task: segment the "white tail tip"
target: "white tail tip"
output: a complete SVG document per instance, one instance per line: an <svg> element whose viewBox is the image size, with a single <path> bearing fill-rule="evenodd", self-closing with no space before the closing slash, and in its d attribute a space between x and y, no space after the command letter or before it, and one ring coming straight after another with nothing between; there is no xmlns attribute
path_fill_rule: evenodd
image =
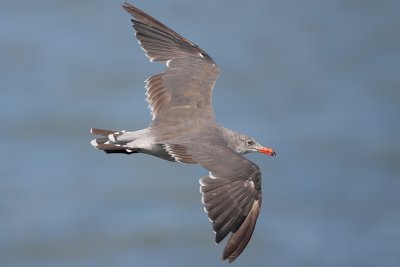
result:
<svg viewBox="0 0 400 267"><path fill-rule="evenodd" d="M92 141L90 142L92 146L97 147L98 145L97 141L95 140L97 139L92 139L94 140L90 140Z"/></svg>

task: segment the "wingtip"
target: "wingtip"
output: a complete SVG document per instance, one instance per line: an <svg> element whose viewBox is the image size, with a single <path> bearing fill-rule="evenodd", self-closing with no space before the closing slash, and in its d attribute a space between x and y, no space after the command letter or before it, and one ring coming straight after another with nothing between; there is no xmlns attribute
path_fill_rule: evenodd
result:
<svg viewBox="0 0 400 267"><path fill-rule="evenodd" d="M126 11L132 15L134 17L136 17L138 15L144 15L145 13L136 7L127 2L123 2L122 6L125 10Z"/></svg>
<svg viewBox="0 0 400 267"><path fill-rule="evenodd" d="M238 230L231 235L224 249L222 257L223 260L227 260L229 263L233 262L236 258L240 256L240 255L246 247L250 240L254 231L256 223L260 210L261 205L259 200L254 202L252 207L247 217L243 223Z"/></svg>
<svg viewBox="0 0 400 267"><path fill-rule="evenodd" d="M122 7L125 9L130 9L128 8L132 7L132 5L125 1L125 2L122 3Z"/></svg>

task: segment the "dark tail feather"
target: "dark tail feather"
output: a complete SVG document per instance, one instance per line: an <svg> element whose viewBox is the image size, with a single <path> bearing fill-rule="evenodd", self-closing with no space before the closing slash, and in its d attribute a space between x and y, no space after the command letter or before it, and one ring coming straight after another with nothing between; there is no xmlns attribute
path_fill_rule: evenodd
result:
<svg viewBox="0 0 400 267"><path fill-rule="evenodd" d="M105 136L95 139L91 140L91 145L97 149L102 150L106 153L109 154L127 154L138 153L135 149L127 147L125 143L118 142L116 141L114 136L115 134L119 134L121 132L115 131L105 130L101 129L93 128L89 131L93 134L96 135ZM110 140L110 136L111 136L113 140Z"/></svg>
<svg viewBox="0 0 400 267"><path fill-rule="evenodd" d="M115 133L117 131L106 130L95 128L91 128L90 130L91 134L96 135L104 136L106 137L111 134Z"/></svg>

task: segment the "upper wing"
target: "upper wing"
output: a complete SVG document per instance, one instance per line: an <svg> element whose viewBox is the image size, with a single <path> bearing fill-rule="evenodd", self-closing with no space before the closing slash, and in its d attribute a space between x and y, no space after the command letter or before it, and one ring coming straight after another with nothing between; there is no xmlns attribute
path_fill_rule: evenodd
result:
<svg viewBox="0 0 400 267"><path fill-rule="evenodd" d="M165 63L167 67L163 73L153 76L146 80L147 100L151 109L153 119L152 126L161 126L164 124L175 124L195 118L198 120L214 120L214 115L211 104L212 90L218 77L219 71L218 67L208 54L196 45L181 36L171 29L137 8L125 2L122 7L134 17L132 20L133 26L136 32L136 36L142 48L151 61L160 61Z"/></svg>
<svg viewBox="0 0 400 267"><path fill-rule="evenodd" d="M231 231L232 233L223 252L223 260L228 259L229 263L237 258L247 245L253 233L260 210L262 200L261 185L261 174L258 166L235 152L228 147L216 145L210 146L202 146L200 150L190 149L193 158L201 165L210 170L210 175L200 179L202 197L202 201L209 218L213 223L213 228L216 234L216 243L220 243Z"/></svg>

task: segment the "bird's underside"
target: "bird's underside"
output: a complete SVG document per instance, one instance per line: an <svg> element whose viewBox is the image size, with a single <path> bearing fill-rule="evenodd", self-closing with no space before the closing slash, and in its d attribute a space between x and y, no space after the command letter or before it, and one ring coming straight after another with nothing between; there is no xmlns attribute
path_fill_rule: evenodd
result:
<svg viewBox="0 0 400 267"><path fill-rule="evenodd" d="M196 45L181 36L174 31L142 11L125 2L122 7L133 16L132 21L136 36L142 48L151 61L159 61L167 65L164 72L153 76L146 80L146 89L147 101L151 110L152 122L148 128L136 131L114 131L92 128L90 133L99 136L91 142L93 146L108 153L120 153L124 154L145 153L170 161L186 163L197 163L209 170L209 175L200 178L200 190L205 210L213 225L216 243L220 243L227 235L231 234L223 252L223 259L231 262L239 256L248 243L253 233L261 205L261 174L258 166L245 158L241 154L256 151L275 156L273 151L261 146L253 139L222 127L216 123L211 102L212 92L219 73L218 67L209 55Z"/></svg>

